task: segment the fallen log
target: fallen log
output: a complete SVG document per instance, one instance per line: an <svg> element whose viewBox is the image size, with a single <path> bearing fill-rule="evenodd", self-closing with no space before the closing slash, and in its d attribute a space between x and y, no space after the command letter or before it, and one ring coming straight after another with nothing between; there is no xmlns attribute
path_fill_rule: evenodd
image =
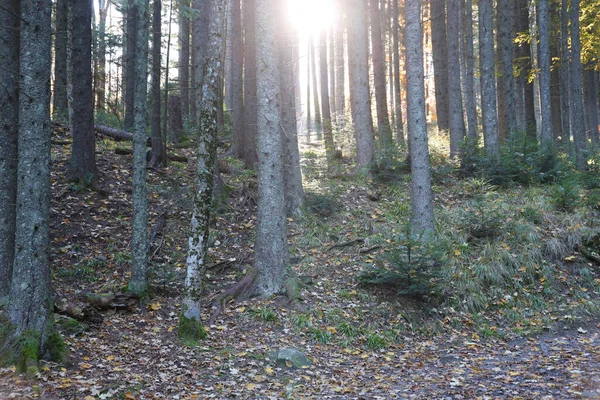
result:
<svg viewBox="0 0 600 400"><path fill-rule="evenodd" d="M101 294L87 293L82 296L82 300L97 309L102 310L115 309L128 310L134 308L139 299L138 296L127 294L119 294L107 293Z"/></svg>
<svg viewBox="0 0 600 400"><path fill-rule="evenodd" d="M174 154L169 154L168 156L169 160L177 162L182 162L186 163L188 162L188 158L186 156L182 156ZM115 154L122 155L130 155L134 154L132 149L124 148L115 148ZM149 158L150 154L151 153L147 154L147 161Z"/></svg>
<svg viewBox="0 0 600 400"><path fill-rule="evenodd" d="M71 302L64 298L55 300L54 305L54 312L61 315L64 315L81 322L85 322L94 324L98 324L102 323L103 319L102 315L92 307L86 304L79 304L75 302Z"/></svg>
<svg viewBox="0 0 600 400"><path fill-rule="evenodd" d="M96 132L102 136L108 137L116 141L133 141L133 134L129 132L110 127L102 125L95 125L94 128ZM149 146L151 145L151 140L149 137L146 144Z"/></svg>

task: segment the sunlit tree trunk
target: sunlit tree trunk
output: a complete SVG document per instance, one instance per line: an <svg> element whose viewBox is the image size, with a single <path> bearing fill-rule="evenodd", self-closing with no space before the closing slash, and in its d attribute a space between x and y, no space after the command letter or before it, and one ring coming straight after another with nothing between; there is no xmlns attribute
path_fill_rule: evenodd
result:
<svg viewBox="0 0 600 400"><path fill-rule="evenodd" d="M563 135L562 132L561 110L560 99L560 74L558 68L552 68L550 76L551 104L552 121L553 143L555 145ZM559 44L551 35L551 61L559 58ZM552 9L551 11L551 19L554 14Z"/></svg>
<svg viewBox="0 0 600 400"><path fill-rule="evenodd" d="M328 48L328 58L329 56L328 68L329 78L328 76L329 88L329 103L331 114L331 120L332 124L337 124L336 106L335 85L335 55L334 32L334 27L329 27L329 34L327 42Z"/></svg>
<svg viewBox="0 0 600 400"><path fill-rule="evenodd" d="M335 44L335 98L336 109L335 111L338 124L345 124L345 68L344 45L344 37L345 25L343 13L341 11L338 15L338 19L335 28L335 36L334 40ZM338 6L342 6L344 4L340 1L337 2Z"/></svg>
<svg viewBox="0 0 600 400"><path fill-rule="evenodd" d="M320 45L319 43L320 54L319 58L320 64L320 71L321 75L320 84L322 115L323 133L325 144L326 156L328 168L331 169L333 165L335 149L333 138L331 112L329 98L328 79L327 56L327 46L326 31L322 30L320 37Z"/></svg>
<svg viewBox="0 0 600 400"><path fill-rule="evenodd" d="M283 159L284 183L286 210L287 215L299 215L304 199L298 142L298 135L296 113L296 93L295 89L296 77L295 67L297 63L294 57L294 48L297 48L297 37L288 24L280 27L278 40L280 57L281 117L281 129L284 155ZM286 11L283 7L281 11Z"/></svg>
<svg viewBox="0 0 600 400"><path fill-rule="evenodd" d="M475 76L474 67L473 25L473 7L472 0L465 0L464 7L463 34L465 66L464 83L465 93L464 104L467 126L467 136L470 142L474 143L478 137L476 99L476 93L474 81Z"/></svg>
<svg viewBox="0 0 600 400"><path fill-rule="evenodd" d="M382 41L381 20L379 8L379 0L370 0L370 9L371 43L376 105L377 123L377 128L380 146L385 150L391 149L393 140L388 114L388 108L387 104L384 50Z"/></svg>
<svg viewBox="0 0 600 400"><path fill-rule="evenodd" d="M549 7L549 0L539 0L537 11L538 22L539 42L538 61L539 69L540 91L540 100L542 123L541 136L540 138L543 146L547 147L551 147L553 142L552 123L551 95L550 82L550 32Z"/></svg>
<svg viewBox="0 0 600 400"><path fill-rule="evenodd" d="M520 42L517 51L517 56L519 61L517 65L519 73L517 78L518 84L522 88L523 104L523 125L521 128L529 135L535 137L536 129L536 125L534 103L533 83L529 81L529 75L533 67L531 57L530 43L524 42ZM516 0L517 30L521 34L529 32L529 5L527 0Z"/></svg>
<svg viewBox="0 0 600 400"><path fill-rule="evenodd" d="M562 142L565 149L570 142L571 132L571 124L570 113L571 109L570 104L570 89L569 78L570 74L569 55L569 25L568 4L568 0L561 0L561 5L560 18L561 22L560 39L561 52L560 67L560 83L561 105L562 129L563 135Z"/></svg>
<svg viewBox="0 0 600 400"><path fill-rule="evenodd" d="M460 37L459 32L460 20L461 0L447 0L447 45L448 67L448 91L447 95L449 106L450 156L457 157L460 152L460 147L465 134L465 128L463 114L462 92L461 87L460 57L459 44Z"/></svg>
<svg viewBox="0 0 600 400"><path fill-rule="evenodd" d="M2 85L0 92L0 151L0 305L4 304L8 297L11 281L14 256L17 177L17 168L19 124L19 30L20 0L8 0L0 11L0 64L4 67L0 68L0 81Z"/></svg>
<svg viewBox="0 0 600 400"><path fill-rule="evenodd" d="M411 190L412 213L411 228L412 234L418 237L429 238L433 233L435 228L429 157L425 105L423 54L423 47L421 13L421 2L416 0L405 2L405 16L406 26L405 30L406 46L407 94L407 112L408 128L411 152L411 173L412 177Z"/></svg>
<svg viewBox="0 0 600 400"><path fill-rule="evenodd" d="M162 0L153 0L152 49L152 85L151 89L152 107L151 132L152 144L152 154L151 165L156 167L161 166L166 166L167 162L166 143L161 132L161 94L160 90L161 74L161 16Z"/></svg>
<svg viewBox="0 0 600 400"><path fill-rule="evenodd" d="M321 131L322 127L321 108L319 100L318 82L317 78L316 55L314 43L314 38L310 36L309 41L310 64L312 80L312 89L314 109L314 121L315 129L317 132L317 137L320 138Z"/></svg>
<svg viewBox="0 0 600 400"><path fill-rule="evenodd" d="M51 45L51 0L22 0L20 14L16 7L17 3L3 2L0 13L6 13L6 5L15 12L13 16L20 20L19 108L18 139L18 169L16 201L16 224L14 261L9 303L5 313L14 329L8 343L0 343L0 357L4 359L7 348L16 358L17 372L25 372L32 379L38 371L38 358L58 359L64 354L64 346L54 328L54 320L50 270L50 198L51 194L50 179L51 152L50 147L51 132L50 109ZM2 27L15 27L14 21ZM2 68L14 66L2 63ZM18 44L14 42L10 44L18 49Z"/></svg>
<svg viewBox="0 0 600 400"><path fill-rule="evenodd" d="M499 156L498 131L496 104L496 94L493 33L493 11L492 0L479 0L479 42L481 93L482 120L485 149L489 159L493 162L498 160Z"/></svg>
<svg viewBox="0 0 600 400"><path fill-rule="evenodd" d="M257 53L258 145L258 202L255 253L255 268L257 273L252 291L257 295L267 297L284 291L287 277L288 260L287 229L286 225L282 151L283 147L280 129L281 119L280 76L276 37L278 28L276 22L281 3L271 0L256 0Z"/></svg>
<svg viewBox="0 0 600 400"><path fill-rule="evenodd" d="M56 5L55 27L54 32L55 37L54 44L54 79L52 116L56 119L66 119L68 115L67 90L67 0L57 0Z"/></svg>
<svg viewBox="0 0 600 400"><path fill-rule="evenodd" d="M449 128L449 117L448 88L448 67L446 25L446 0L430 0L431 25L432 45L432 52L434 72L435 96L436 112L438 127L439 131L447 131Z"/></svg>
<svg viewBox="0 0 600 400"><path fill-rule="evenodd" d="M220 21L224 11L225 0L210 0L208 4L204 4L203 9L210 17L208 42L203 59L193 61L203 65L204 73L201 96L196 97L199 119L197 127L198 145L197 150L196 179L186 265L186 275L179 329L179 334L182 339L196 341L206 336L201 323L201 306L202 284L205 268L205 260L208 248L208 239L214 177L213 171L216 155L216 142L218 130L217 117L217 108L222 106L219 102L220 65L222 61L224 45L220 25Z"/></svg>
<svg viewBox="0 0 600 400"><path fill-rule="evenodd" d="M95 84L96 92L96 105L97 109L102 110L105 108L106 96L106 52L107 48L106 37L106 19L111 2L107 0L98 0L99 11L98 38L98 74L97 76L98 80Z"/></svg>
<svg viewBox="0 0 600 400"><path fill-rule="evenodd" d="M68 176L73 181L84 180L90 183L95 181L97 173L95 155L95 142L92 81L92 71L91 67L92 59L91 51L92 41L92 31L91 26L92 14L91 3L87 0L69 0L69 43L70 53L68 71L70 94L69 98L70 128L73 139Z"/></svg>
<svg viewBox="0 0 600 400"><path fill-rule="evenodd" d="M348 56L350 75L350 83L351 89L350 93L356 143L356 161L357 169L369 176L374 154L373 128L371 110L371 101L369 88L368 61L367 24L365 15L366 7L365 0L349 0L347 9L348 21Z"/></svg>
<svg viewBox="0 0 600 400"><path fill-rule="evenodd" d="M580 29L579 17L580 13L580 0L571 0L570 16L571 32L571 63L570 76L571 98L573 122L572 121L574 143L575 145L576 165L578 169L582 171L586 169L587 165L587 150L585 134L585 118L583 106L582 72L581 61L581 52Z"/></svg>
<svg viewBox="0 0 600 400"><path fill-rule="evenodd" d="M146 145L147 139L146 130L147 120L146 116L147 106L148 41L149 37L149 5L148 0L136 1L137 21L137 32L135 45L136 49L134 96L133 162L133 225L132 248L131 276L129 284L129 289L133 294L144 295L148 289L147 264L147 196L146 169Z"/></svg>
<svg viewBox="0 0 600 400"><path fill-rule="evenodd" d="M257 134L257 70L256 47L256 0L244 0L244 17L245 39L244 81L244 116L245 126L243 146L244 150L242 158L245 162L246 166L255 166L257 162L256 138Z"/></svg>

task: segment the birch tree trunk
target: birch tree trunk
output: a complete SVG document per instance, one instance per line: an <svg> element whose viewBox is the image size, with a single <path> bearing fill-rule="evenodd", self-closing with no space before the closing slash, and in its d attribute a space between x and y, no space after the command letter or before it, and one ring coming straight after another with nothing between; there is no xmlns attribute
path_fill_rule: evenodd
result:
<svg viewBox="0 0 600 400"><path fill-rule="evenodd" d="M0 43L0 65L4 66L0 71L0 81L2 85L0 92L0 137L0 306L7 301L11 282L15 247L15 229L18 149L19 125L19 31L20 0L8 0L0 11Z"/></svg>
<svg viewBox="0 0 600 400"><path fill-rule="evenodd" d="M369 89L368 61L367 23L365 15L366 4L364 0L349 0L347 9L348 17L348 57L350 74L351 98L356 144L356 164L358 171L370 176L370 170L374 154L373 126L371 112L371 101Z"/></svg>
<svg viewBox="0 0 600 400"><path fill-rule="evenodd" d="M370 6L371 42L373 68L375 93L377 120L377 127L379 143L383 150L387 151L391 150L393 144L392 133L389 120L388 112L386 88L385 59L385 55L382 41L381 20L379 6L379 0L370 0Z"/></svg>
<svg viewBox="0 0 600 400"><path fill-rule="evenodd" d="M205 259L208 248L208 239L214 177L213 171L216 155L216 140L218 131L217 114L217 107L222 106L219 102L220 75L224 45L220 27L220 23L224 10L225 0L210 0L209 5L204 9L208 11L209 19L209 40L204 59L194 61L202 64L205 72L202 88L202 94L197 98L199 114L199 121L197 126L198 140L195 190L186 265L186 274L185 285L178 331L180 338L187 342L195 342L206 337L201 321L201 306L202 284L205 268Z"/></svg>
<svg viewBox="0 0 600 400"><path fill-rule="evenodd" d="M460 38L459 32L460 20L461 0L447 0L447 45L448 67L448 91L447 95L449 106L450 157L458 157L462 141L465 135L461 83L459 42Z"/></svg>
<svg viewBox="0 0 600 400"><path fill-rule="evenodd" d="M481 95L482 120L484 140L484 144L488 158L492 162L497 162L499 158L498 127L497 119L496 98L495 72L494 59L493 24L493 11L492 0L479 0L479 39Z"/></svg>
<svg viewBox="0 0 600 400"><path fill-rule="evenodd" d="M551 99L550 78L550 31L549 8L549 0L539 0L537 12L538 20L539 44L538 60L539 64L540 96L541 118L542 116L541 142L544 147L549 148L553 146L552 119Z"/></svg>
<svg viewBox="0 0 600 400"><path fill-rule="evenodd" d="M0 344L3 360L7 349L11 352L7 359L15 362L18 373L26 372L28 377L33 378L38 371L38 360L43 358L58 360L64 355L65 347L54 327L54 320L49 257L50 247L50 165L51 159L50 140L51 134L50 105L51 47L51 0L21 0L20 14L16 3L8 4L20 19L19 113L18 134L18 173L17 177L15 251L9 302L6 313L12 328L12 334L6 339L10 342ZM13 42L10 47L19 48L17 43ZM7 12L4 6L0 13Z"/></svg>
<svg viewBox="0 0 600 400"><path fill-rule="evenodd" d="M91 66L92 60L91 50L92 42L92 31L91 27L92 17L91 3L87 0L69 0L69 44L70 48L69 67L69 85L71 92L69 97L70 123L70 129L73 138L68 176L72 181L84 180L90 183L96 182L97 174L95 155L95 144L92 72Z"/></svg>
<svg viewBox="0 0 600 400"><path fill-rule="evenodd" d="M433 234L435 227L434 222L433 199L429 159L425 105L422 29L421 14L421 2L417 0L405 2L405 14L406 28L405 32L406 48L407 92L407 116L411 155L411 172L412 176L411 191L412 214L411 227L411 233L417 237L422 237L426 239Z"/></svg>
<svg viewBox="0 0 600 400"><path fill-rule="evenodd" d="M132 248L131 276L128 288L133 293L137 295L145 295L148 289L147 268L147 193L146 170L146 144L147 140L146 129L148 53L149 25L149 0L136 0L137 21L135 73L135 78L133 148L133 225Z"/></svg>
<svg viewBox="0 0 600 400"><path fill-rule="evenodd" d="M570 18L571 28L571 61L570 80L571 94L572 114L573 118L572 123L575 148L576 164L577 168L581 171L585 170L587 166L587 150L585 132L585 118L583 106L582 74L581 59L580 25L579 21L580 7L580 0L571 0Z"/></svg>
<svg viewBox="0 0 600 400"><path fill-rule="evenodd" d="M283 147L280 129L281 113L280 73L276 39L277 31L276 19L280 12L281 3L273 0L257 0L256 18L257 48L258 152L258 203L255 251L255 267L257 275L253 283L252 292L260 296L268 297L284 291L289 259L288 251L283 174Z"/></svg>

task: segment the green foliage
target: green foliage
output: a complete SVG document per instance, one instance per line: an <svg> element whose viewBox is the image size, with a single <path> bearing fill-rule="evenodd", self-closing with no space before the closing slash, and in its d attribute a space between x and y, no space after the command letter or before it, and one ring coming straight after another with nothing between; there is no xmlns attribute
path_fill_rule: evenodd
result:
<svg viewBox="0 0 600 400"><path fill-rule="evenodd" d="M573 179L565 179L553 187L550 192L551 200L555 207L559 210L567 212L571 212L575 209L579 202L580 189L578 183Z"/></svg>
<svg viewBox="0 0 600 400"><path fill-rule="evenodd" d="M388 343L386 338L375 333L370 333L366 338L367 347L373 350L379 350L384 348L388 346Z"/></svg>
<svg viewBox="0 0 600 400"><path fill-rule="evenodd" d="M187 318L182 312L179 317L178 328L178 335L181 340L187 346L193 347L198 345L200 341L207 338L207 334L202 324L202 322L198 320Z"/></svg>
<svg viewBox="0 0 600 400"><path fill-rule="evenodd" d="M332 334L328 330L320 328L314 327L311 330L311 335L312 339L322 344L326 344L331 341L332 337Z"/></svg>
<svg viewBox="0 0 600 400"><path fill-rule="evenodd" d="M337 330L344 335L350 338L352 338L357 336L361 334L361 329L357 327L354 323L348 323L347 321L343 321L337 325Z"/></svg>
<svg viewBox="0 0 600 400"><path fill-rule="evenodd" d="M343 207L339 201L338 196L334 193L323 193L307 192L305 196L305 207L312 212L317 215L321 217L328 217L332 216L335 212L339 211Z"/></svg>
<svg viewBox="0 0 600 400"><path fill-rule="evenodd" d="M459 211L460 217L458 229L466 233L469 241L485 239L494 239L500 235L506 222L505 213L500 204L493 202L487 202L483 200L476 200L467 203Z"/></svg>
<svg viewBox="0 0 600 400"><path fill-rule="evenodd" d="M304 314L298 314L293 317L293 324L299 329L309 328L312 327L312 319L310 315Z"/></svg>
<svg viewBox="0 0 600 400"><path fill-rule="evenodd" d="M271 310L265 306L264 306L260 308L253 308L248 311L257 318L265 322L277 322L278 318L276 314Z"/></svg>
<svg viewBox="0 0 600 400"><path fill-rule="evenodd" d="M67 354L67 348L65 343L61 336L57 330L53 329L49 335L47 341L47 345L50 356L52 360L58 362L62 361L66 358Z"/></svg>

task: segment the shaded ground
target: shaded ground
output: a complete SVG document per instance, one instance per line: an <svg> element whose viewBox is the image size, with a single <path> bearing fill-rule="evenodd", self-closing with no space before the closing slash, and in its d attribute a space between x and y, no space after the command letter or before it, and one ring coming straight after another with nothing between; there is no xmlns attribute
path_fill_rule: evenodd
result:
<svg viewBox="0 0 600 400"><path fill-rule="evenodd" d="M386 229L386 218L365 186L349 186L340 191L345 209L365 213L369 222L341 218L335 221L324 214L317 218L322 224L340 224L336 230L318 232L322 225L306 228L312 221L291 221L290 235L296 271L305 283L301 301L291 305L281 298L228 304L209 329L209 338L199 348L187 348L178 341L176 329L184 264L192 165L174 164L164 171L149 170L150 190L150 227L167 212L167 227L156 236L151 251L154 297L131 312L105 312L103 323L79 335L65 335L71 358L66 365L43 363L39 380L26 383L7 369L0 370L0 398L85 399L202 399L213 398L284 399L415 399L559 399L600 398L600 325L580 319L554 317L552 324L535 327L537 320L515 322L527 336L488 334L486 339L468 314L430 311L417 301L399 300L392 293L360 286L355 279L365 264L375 263L385 247L368 239L332 249L332 245L350 242L378 229ZM114 155L112 142L100 145L99 162L102 178L96 192L64 181L65 162L68 158L68 146L53 146L53 203L52 208L53 274L56 297L71 299L85 292L119 291L128 280L130 228L130 156ZM238 280L252 263L255 192L251 176L227 175L230 203L216 217L213 229L204 316L212 314L212 302L225 287ZM296 370L269 360L270 352L283 346L302 350L314 364ZM181 154L193 155L191 150L179 150Z"/></svg>

